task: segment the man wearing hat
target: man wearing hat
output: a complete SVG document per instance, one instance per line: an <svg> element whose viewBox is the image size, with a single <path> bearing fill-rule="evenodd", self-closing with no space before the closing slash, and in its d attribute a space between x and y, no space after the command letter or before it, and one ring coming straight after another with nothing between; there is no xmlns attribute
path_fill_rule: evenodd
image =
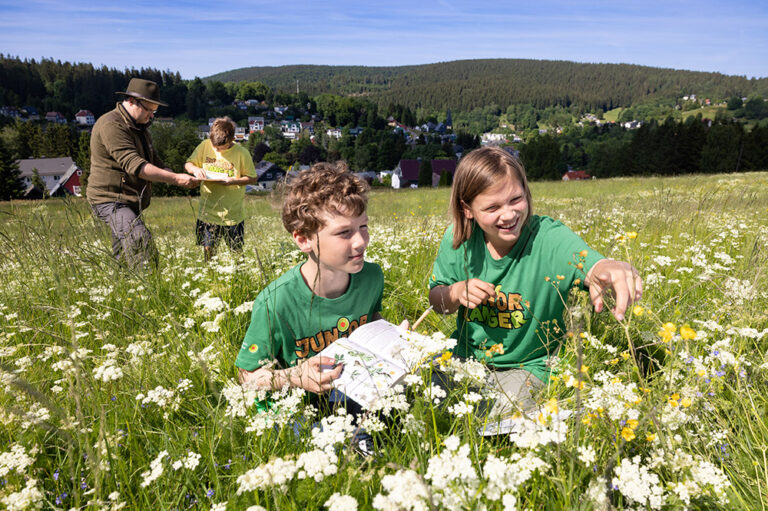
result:
<svg viewBox="0 0 768 511"><path fill-rule="evenodd" d="M149 204L151 196L151 182L161 182L191 188L199 186L199 180L187 174L178 174L166 168L155 152L148 129L159 106L169 106L160 100L157 83L149 80L132 78L125 92L116 92L124 96L115 109L101 116L94 125L91 138L91 165L86 196L95 214L111 228L113 239L113 253L116 258L124 257L126 263L133 267L145 266L150 262L157 264L157 252L150 232L143 223L142 212Z"/></svg>

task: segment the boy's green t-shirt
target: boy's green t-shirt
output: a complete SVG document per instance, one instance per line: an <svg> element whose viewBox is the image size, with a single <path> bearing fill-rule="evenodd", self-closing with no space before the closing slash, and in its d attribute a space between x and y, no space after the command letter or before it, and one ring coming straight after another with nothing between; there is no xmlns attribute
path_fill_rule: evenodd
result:
<svg viewBox="0 0 768 511"><path fill-rule="evenodd" d="M200 186L200 199L199 220L210 224L230 226L239 224L245 217L243 202L245 194L245 185L226 185L212 181L204 181ZM199 144L186 161L208 171L222 172L232 177L239 178L245 176L253 177L257 176L251 155L244 147L236 143L231 148L219 153L213 146L209 138Z"/></svg>
<svg viewBox="0 0 768 511"><path fill-rule="evenodd" d="M475 227L470 238L456 250L452 249L453 227L449 227L441 243L430 280L430 288L440 285L450 285L459 281L476 278L501 287L496 299L484 302L473 310L460 305L457 316L457 327L451 336L459 341L453 351L460 356L485 360L491 365L500 369L524 368L545 382L549 376L547 361L550 356L558 353L563 335L564 303L572 286L582 285L585 275L595 263L604 257L592 249L576 234L560 222L548 217L534 215L523 229L517 242L506 256L498 260L492 258L486 247L483 231ZM503 354L493 353L489 357L486 352L491 346L499 343L503 344ZM585 258L578 255L584 250L588 251ZM582 270L576 266L582 262Z"/></svg>
<svg viewBox="0 0 768 511"><path fill-rule="evenodd" d="M382 270L377 264L366 262L360 272L350 275L350 282L347 290L341 297L330 299L313 295L300 273L300 265L295 266L267 286L254 301L251 320L235 364L239 368L252 371L273 360L277 360L278 366L283 368L295 365L300 360L314 356L340 337L346 337L359 326L370 321L376 313L381 311L384 280Z"/></svg>

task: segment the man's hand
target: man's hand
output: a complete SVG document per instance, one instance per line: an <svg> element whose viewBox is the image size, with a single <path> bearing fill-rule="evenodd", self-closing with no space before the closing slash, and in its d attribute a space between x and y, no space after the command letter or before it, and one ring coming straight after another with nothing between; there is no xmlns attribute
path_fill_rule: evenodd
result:
<svg viewBox="0 0 768 511"><path fill-rule="evenodd" d="M176 178L174 184L185 188L190 189L196 188L200 184L200 180L196 177L191 176L187 174L175 174Z"/></svg>
<svg viewBox="0 0 768 511"><path fill-rule="evenodd" d="M615 305L611 311L618 321L622 321L629 305L641 299L643 290L642 281L637 270L630 263L608 259L599 260L591 269L586 276L585 283L589 288L590 298L596 312L602 312L604 305L604 297L607 292L612 292L615 298Z"/></svg>
<svg viewBox="0 0 768 511"><path fill-rule="evenodd" d="M332 389L334 380L340 376L343 366L340 364L334 366L334 358L315 356L302 362L296 367L288 369L290 372L289 380L292 386L299 387L314 393L321 393L326 392ZM322 366L329 367L333 367L333 369L323 369Z"/></svg>

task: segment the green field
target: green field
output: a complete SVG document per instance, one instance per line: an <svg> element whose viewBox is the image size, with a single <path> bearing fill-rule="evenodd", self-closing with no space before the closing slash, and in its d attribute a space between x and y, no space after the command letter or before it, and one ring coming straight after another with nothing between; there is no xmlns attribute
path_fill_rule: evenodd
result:
<svg viewBox="0 0 768 511"><path fill-rule="evenodd" d="M533 183L533 212L560 219L606 256L631 261L642 273L646 290L638 308L622 322L591 310L583 293L566 294L568 332L551 381L540 398L542 412L520 420L520 435L483 437L476 432L483 418L465 412L475 396L465 388L439 399L430 389L426 372L388 399L392 409L365 418L376 443L376 456L363 457L350 448L351 433L340 415L324 419L324 433L293 425L313 423L312 410L294 391L258 396L237 386L233 364L250 317L250 303L266 284L302 259L267 196L247 197L245 257L235 261L225 250L207 267L193 239L196 199L155 199L146 216L163 258L159 271L134 274L111 260L109 234L93 221L83 200L0 203L0 382L0 507L62 509L297 509L765 509L768 489L768 173L722 175ZM384 316L390 321L413 320L428 306L427 286L437 246L448 223L447 189L373 191L369 208L371 241L366 258L381 265L385 276ZM428 335L451 332L456 318L430 314L418 331ZM447 367L457 374L484 374L482 365L450 359ZM278 404L265 412L253 405L256 396Z"/></svg>

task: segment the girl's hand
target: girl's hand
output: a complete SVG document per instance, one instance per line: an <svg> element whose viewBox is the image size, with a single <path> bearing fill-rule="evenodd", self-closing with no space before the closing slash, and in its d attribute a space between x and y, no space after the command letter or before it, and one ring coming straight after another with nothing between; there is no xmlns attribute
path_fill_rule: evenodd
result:
<svg viewBox="0 0 768 511"><path fill-rule="evenodd" d="M496 294L493 284L474 278L464 281L456 282L450 286L450 296L452 301L471 309L475 308L489 298L495 298Z"/></svg>
<svg viewBox="0 0 768 511"><path fill-rule="evenodd" d="M591 269L586 276L585 283L589 288L591 301L596 312L602 312L604 304L604 295L611 291L615 299L615 306L610 310L618 321L622 321L629 305L641 299L643 289L642 280L637 270L630 263L608 259L599 260Z"/></svg>

